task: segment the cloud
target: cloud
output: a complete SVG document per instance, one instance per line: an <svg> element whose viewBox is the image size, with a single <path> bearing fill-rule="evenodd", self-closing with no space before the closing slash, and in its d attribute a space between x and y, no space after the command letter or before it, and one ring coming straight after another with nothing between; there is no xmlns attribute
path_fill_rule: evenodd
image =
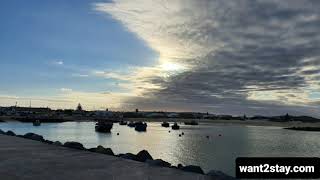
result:
<svg viewBox="0 0 320 180"><path fill-rule="evenodd" d="M142 76L135 86L141 82L158 88L144 90L136 97L126 100L127 104L143 108L172 109L234 113L265 114L292 112L298 114L309 112L315 115L320 115L320 111L314 109L320 100L311 95L320 90L320 50L320 38L319 34L320 26L320 2L312 0L241 0L235 1L213 0L174 0L170 1L162 0L149 1L145 0L116 0L110 3L99 3L95 5L96 10L109 14L147 43L150 47L159 52L159 64L153 67L159 71ZM163 75L165 71L159 67L166 63L187 68L167 76ZM125 77L131 81L131 78Z"/></svg>
<svg viewBox="0 0 320 180"><path fill-rule="evenodd" d="M60 88L60 91L65 93L69 93L73 91L72 89L68 88Z"/></svg>
<svg viewBox="0 0 320 180"><path fill-rule="evenodd" d="M55 60L51 62L53 63L51 64L58 65L64 65L64 62L61 60Z"/></svg>
<svg viewBox="0 0 320 180"><path fill-rule="evenodd" d="M82 74L74 73L73 72L72 77L76 77L85 78L90 76L87 74Z"/></svg>

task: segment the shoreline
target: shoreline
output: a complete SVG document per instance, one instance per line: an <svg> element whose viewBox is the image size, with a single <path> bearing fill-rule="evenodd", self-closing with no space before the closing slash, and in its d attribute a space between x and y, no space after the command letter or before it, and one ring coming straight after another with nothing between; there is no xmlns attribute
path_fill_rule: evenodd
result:
<svg viewBox="0 0 320 180"><path fill-rule="evenodd" d="M171 118L125 118L124 121L132 121L153 122L157 122L161 123L167 121L165 122L175 123L173 122L181 123L188 122L192 120L198 121L200 125L201 124L208 124L227 125L231 125L250 126L260 126L281 127L312 127L320 127L320 122L303 122L299 121L279 122L267 120L244 120L246 121L240 120L222 120L200 119L193 119ZM16 122L27 123L29 122L22 122L11 118L1 117L0 116L0 120L1 120L5 121L0 123L11 122ZM80 120L69 120L64 122L95 122L94 120L84 119ZM41 122L44 123L64 123L62 122Z"/></svg>

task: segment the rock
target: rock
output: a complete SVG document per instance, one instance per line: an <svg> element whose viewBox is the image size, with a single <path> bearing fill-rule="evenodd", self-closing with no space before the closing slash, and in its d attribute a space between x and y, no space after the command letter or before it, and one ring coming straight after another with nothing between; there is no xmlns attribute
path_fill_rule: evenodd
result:
<svg viewBox="0 0 320 180"><path fill-rule="evenodd" d="M127 154L122 154L118 156L125 159L127 159L133 160L137 161L137 156L131 153L125 153Z"/></svg>
<svg viewBox="0 0 320 180"><path fill-rule="evenodd" d="M108 148L104 148L104 147L100 145L98 146L96 147L98 148L93 148L89 149L89 151L98 153L110 155L114 156L114 154L112 150L113 149Z"/></svg>
<svg viewBox="0 0 320 180"><path fill-rule="evenodd" d="M120 153L120 154L114 156L119 157L120 157L124 155L125 154Z"/></svg>
<svg viewBox="0 0 320 180"><path fill-rule="evenodd" d="M199 173L200 174L204 174L203 169L202 171L201 167L192 165L187 165L189 166L182 167L181 170L189 172Z"/></svg>
<svg viewBox="0 0 320 180"><path fill-rule="evenodd" d="M9 130L10 131L8 131L4 134L11 136L13 136L17 135L13 132Z"/></svg>
<svg viewBox="0 0 320 180"><path fill-rule="evenodd" d="M0 129L0 134L6 134L4 131Z"/></svg>
<svg viewBox="0 0 320 180"><path fill-rule="evenodd" d="M184 166L182 164L178 164L177 167L178 169L182 169Z"/></svg>
<svg viewBox="0 0 320 180"><path fill-rule="evenodd" d="M80 143L78 142L71 142L73 141L64 143L64 146L67 147L76 149L85 150L84 146Z"/></svg>
<svg viewBox="0 0 320 180"><path fill-rule="evenodd" d="M153 160L148 159L147 158L146 163L152 166L156 166L167 167L171 167L171 164L161 159L157 159Z"/></svg>
<svg viewBox="0 0 320 180"><path fill-rule="evenodd" d="M49 144L53 144L53 141L48 140L44 140L45 143Z"/></svg>
<svg viewBox="0 0 320 180"><path fill-rule="evenodd" d="M237 179L224 173L220 171L212 170L210 171L205 175L211 176L213 179L226 180L233 180Z"/></svg>
<svg viewBox="0 0 320 180"><path fill-rule="evenodd" d="M54 144L52 145L61 146L62 146L62 143L60 141L56 141L52 143Z"/></svg>
<svg viewBox="0 0 320 180"><path fill-rule="evenodd" d="M22 136L25 138L30 139L38 141L43 141L41 142L45 141L43 137L43 136L33 133L26 133L26 134Z"/></svg>
<svg viewBox="0 0 320 180"><path fill-rule="evenodd" d="M137 161L144 162L148 159L153 160L152 156L147 152L149 151L144 150L140 151L136 156L137 156Z"/></svg>

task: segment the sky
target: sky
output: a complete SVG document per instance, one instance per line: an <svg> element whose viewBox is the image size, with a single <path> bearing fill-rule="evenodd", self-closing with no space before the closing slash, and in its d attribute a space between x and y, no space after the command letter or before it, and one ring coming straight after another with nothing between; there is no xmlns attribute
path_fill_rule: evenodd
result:
<svg viewBox="0 0 320 180"><path fill-rule="evenodd" d="M119 0L107 1L89 0L53 1L47 0L35 1L2 0L0 8L0 106L11 106L17 102L21 106L48 106L55 109L62 108L75 108L79 102L87 109L133 110L137 108L144 110L171 111L196 111L220 114L277 115L288 113L296 115L311 115L320 117L320 34L320 2L316 0L239 0L235 1L215 0Z"/></svg>

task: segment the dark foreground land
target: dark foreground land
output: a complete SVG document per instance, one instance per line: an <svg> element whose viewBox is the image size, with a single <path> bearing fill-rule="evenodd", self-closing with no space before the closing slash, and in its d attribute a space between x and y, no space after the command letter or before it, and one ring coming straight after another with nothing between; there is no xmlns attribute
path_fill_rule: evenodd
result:
<svg viewBox="0 0 320 180"><path fill-rule="evenodd" d="M148 179L183 180L194 179L200 180L215 179L234 179L225 175L210 176L202 174L183 171L179 169L155 166L145 163L130 160L114 156L91 152L82 147L79 149L70 148L61 145L49 144L41 136L30 133L25 134L27 135L17 137L14 133L9 131L4 134L0 134L0 178L6 180L57 180L55 179L64 180L76 179L79 180L92 180L105 179L120 180L135 179L139 180Z"/></svg>
<svg viewBox="0 0 320 180"><path fill-rule="evenodd" d="M320 127L290 127L288 128L283 128L286 129L290 130L305 131L320 131Z"/></svg>

